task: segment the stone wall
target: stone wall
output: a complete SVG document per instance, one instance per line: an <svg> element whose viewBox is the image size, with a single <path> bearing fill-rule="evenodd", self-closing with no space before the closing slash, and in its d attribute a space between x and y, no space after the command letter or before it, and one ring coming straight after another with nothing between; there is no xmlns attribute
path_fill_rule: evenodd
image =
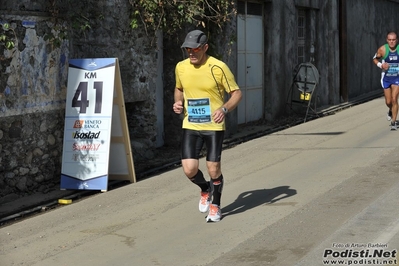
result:
<svg viewBox="0 0 399 266"><path fill-rule="evenodd" d="M53 188L59 181L60 172L64 126L62 122L64 117L64 110L61 109L53 111L27 114L19 116L4 117L0 119L0 203L2 197L12 197L15 195L23 195L38 192L45 192Z"/></svg>
<svg viewBox="0 0 399 266"><path fill-rule="evenodd" d="M67 76L68 40L63 40L56 48L53 43L45 41L45 35L50 33L57 34L55 21L51 19L52 1L3 0L0 9L0 24L9 23L16 33L15 48L11 50L5 50L0 44L0 187L0 202L14 199L16 197L33 193L37 191L46 192L54 187L59 181L59 174L61 167L61 160L63 136L63 123L66 82ZM56 24L63 26L64 22L61 18Z"/></svg>
<svg viewBox="0 0 399 266"><path fill-rule="evenodd" d="M21 12L21 6L11 12L1 11L0 23L8 23L15 32L15 48L7 50L1 45L0 52L0 192L0 197L29 194L38 191L46 191L59 182L62 151L64 107L65 103L67 73L67 59L69 55L68 40L63 40L57 45L46 40L46 34L52 33L57 34L54 22L45 10L40 11L36 10L43 7L35 5L32 10L27 10L28 5L24 5ZM63 26L65 21L60 20L57 24Z"/></svg>
<svg viewBox="0 0 399 266"><path fill-rule="evenodd" d="M18 1L6 0L0 8L0 24L9 23L16 33L16 47L9 51L0 45L0 204L4 197L8 198L50 189L59 184L61 171L64 118L68 68L68 58L118 58L120 67L134 161L138 162L154 158L155 139L159 138L157 126L158 119L164 119L156 116L157 100L155 95L159 70L157 64L158 49L153 42L154 35L147 35L130 28L130 1L100 0L96 1L88 0L50 1L44 0L36 1L22 0Z"/></svg>

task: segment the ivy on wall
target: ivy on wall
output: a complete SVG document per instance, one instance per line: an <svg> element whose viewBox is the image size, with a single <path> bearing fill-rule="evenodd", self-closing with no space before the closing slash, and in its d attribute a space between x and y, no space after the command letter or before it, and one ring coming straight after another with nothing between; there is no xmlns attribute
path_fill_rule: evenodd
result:
<svg viewBox="0 0 399 266"><path fill-rule="evenodd" d="M186 25L195 25L195 26L209 29L214 27L217 29L221 29L225 23L229 21L232 16L236 14L235 1L231 0L129 0L129 1L133 8L130 26L134 29L139 28L143 26L145 31L148 35L158 30L162 30L164 35L169 36L173 36Z"/></svg>
<svg viewBox="0 0 399 266"><path fill-rule="evenodd" d="M1 24L0 25L0 45L4 46L7 50L10 50L14 48L16 39L16 35L14 29L7 23L3 23Z"/></svg>
<svg viewBox="0 0 399 266"><path fill-rule="evenodd" d="M224 24L229 21L236 13L235 0L128 0L132 8L130 25L132 29L141 29L149 36L155 36L153 33L160 29L166 37L174 36L187 25L192 25L206 29L216 31L223 28ZM90 0L82 0L84 1L68 0L65 2L61 0L50 0L47 4L50 15L55 21L55 25L62 27L53 29L61 34L48 33L46 37L48 41L56 46L67 37L65 25L61 26L57 24L57 20L60 15L60 8L65 11L65 9L70 10L73 15L71 19L73 31L77 31L83 33L91 28L91 24L96 22L84 15L83 13L85 5L94 1ZM9 24L5 23L0 25L0 45L2 45L7 49L12 49L15 45L16 36ZM70 9L71 5L76 8Z"/></svg>

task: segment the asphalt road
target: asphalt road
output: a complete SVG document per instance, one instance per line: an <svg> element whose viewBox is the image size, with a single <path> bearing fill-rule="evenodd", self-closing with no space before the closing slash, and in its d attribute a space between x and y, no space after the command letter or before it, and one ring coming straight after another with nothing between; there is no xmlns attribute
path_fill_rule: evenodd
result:
<svg viewBox="0 0 399 266"><path fill-rule="evenodd" d="M278 266L303 265L332 265L333 261L343 260L340 265L380 265L384 260L398 266L396 252L399 247L399 210L398 205L399 183L399 131L390 131L385 115L387 110L382 97L372 101L341 111L337 113L246 142L223 152L222 166L225 182L222 204L223 219L218 223L205 223L205 214L198 212L199 189L185 178L181 168L172 170L142 181L90 197L5 227L0 228L0 266L19 265L58 266L65 265L84 266L179 265L274 265ZM200 167L205 171L205 162L202 158Z"/></svg>

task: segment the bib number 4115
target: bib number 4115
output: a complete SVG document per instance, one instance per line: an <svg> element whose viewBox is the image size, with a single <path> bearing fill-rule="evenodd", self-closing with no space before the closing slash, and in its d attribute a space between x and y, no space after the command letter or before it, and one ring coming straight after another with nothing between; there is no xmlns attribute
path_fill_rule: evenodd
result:
<svg viewBox="0 0 399 266"><path fill-rule="evenodd" d="M85 114L87 110L85 110L89 107L88 92L88 82L80 82L74 96L72 100L72 107L75 107L80 108L79 113L84 114ZM103 82L94 82L93 87L93 88L96 92L95 97L95 104L94 113L101 113L102 103L103 86ZM80 101L79 99L80 96Z"/></svg>

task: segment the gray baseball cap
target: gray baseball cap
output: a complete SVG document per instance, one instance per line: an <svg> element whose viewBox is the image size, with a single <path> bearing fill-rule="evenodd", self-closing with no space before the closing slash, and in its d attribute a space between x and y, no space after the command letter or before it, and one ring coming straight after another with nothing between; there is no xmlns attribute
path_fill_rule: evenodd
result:
<svg viewBox="0 0 399 266"><path fill-rule="evenodd" d="M207 37L204 32L203 32L199 30L194 30L190 32L189 32L186 37L184 42L181 47L182 48L197 48L206 43L207 43Z"/></svg>

